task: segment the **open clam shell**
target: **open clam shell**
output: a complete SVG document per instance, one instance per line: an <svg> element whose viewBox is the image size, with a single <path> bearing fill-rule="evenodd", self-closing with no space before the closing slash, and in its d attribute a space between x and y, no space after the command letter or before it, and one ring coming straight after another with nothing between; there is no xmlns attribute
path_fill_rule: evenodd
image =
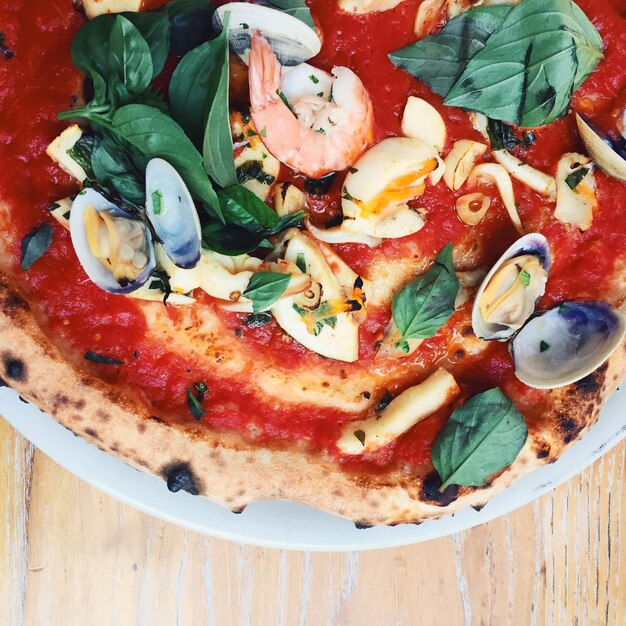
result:
<svg viewBox="0 0 626 626"><path fill-rule="evenodd" d="M513 340L511 345L517 378L527 385L535 388L546 389L561 387L580 380L595 370L622 344L626 331L626 323L623 313L604 302L568 302L540 314L527 323Z"/></svg>
<svg viewBox="0 0 626 626"><path fill-rule="evenodd" d="M161 240L166 253L177 266L187 270L193 267L199 262L201 251L201 227L197 210L187 187L177 171L165 160L155 157L148 164L146 170L146 211L156 233Z"/></svg>
<svg viewBox="0 0 626 626"><path fill-rule="evenodd" d="M228 12L230 16L229 23L229 37L231 49L247 64L251 43L251 34L255 31L259 31L268 42L282 66L295 66L305 62L317 54L321 48L321 40L315 31L298 19L284 12L261 5L244 2L233 2L223 5L217 9L213 17L213 24L216 29L222 31L224 20L224 16Z"/></svg>
<svg viewBox="0 0 626 626"><path fill-rule="evenodd" d="M521 238L511 245L494 265L481 284L476 294L472 312L472 324L474 332L480 339L505 341L524 325L533 313L538 299L543 295L551 262L550 248L547 239L539 233L531 233ZM486 319L487 311L490 319Z"/></svg>
<svg viewBox="0 0 626 626"><path fill-rule="evenodd" d="M145 284L155 268L155 257L150 232L145 224L111 202L95 190L88 188L79 193L73 202L70 217L70 231L72 242L79 260L91 280L103 290L116 294L130 293Z"/></svg>
<svg viewBox="0 0 626 626"><path fill-rule="evenodd" d="M581 138L590 156L597 165L607 174L619 180L626 181L626 141L615 142L604 136L594 129L592 125L577 113L576 118L578 130Z"/></svg>

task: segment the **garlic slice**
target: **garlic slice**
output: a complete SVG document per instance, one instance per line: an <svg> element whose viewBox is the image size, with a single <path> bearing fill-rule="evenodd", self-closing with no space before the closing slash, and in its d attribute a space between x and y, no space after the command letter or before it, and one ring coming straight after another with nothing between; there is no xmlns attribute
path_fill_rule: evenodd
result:
<svg viewBox="0 0 626 626"><path fill-rule="evenodd" d="M402 119L401 126L403 134L407 137L418 139L429 145L434 146L437 151L441 152L446 142L447 132L444 120L436 108L423 99L412 96L409 96L406 103Z"/></svg>
<svg viewBox="0 0 626 626"><path fill-rule="evenodd" d="M491 202L490 198L479 192L475 192L459 197L456 202L456 209L459 217L466 225L475 226L482 220L490 206Z"/></svg>
<svg viewBox="0 0 626 626"><path fill-rule="evenodd" d="M488 150L488 146L484 144L470 140L458 140L453 146L451 150L444 159L445 170L443 174L443 179L449 188L455 191L459 190L468 179L472 170L481 156Z"/></svg>
<svg viewBox="0 0 626 626"><path fill-rule="evenodd" d="M341 436L337 442L337 446L343 454L356 455L373 452L390 443L416 424L448 405L459 394L460 390L453 376L443 368L440 368L419 384L409 388L393 399L382 413L363 420L352 421L345 426Z"/></svg>
<svg viewBox="0 0 626 626"><path fill-rule="evenodd" d="M593 163L589 157L576 153L566 153L561 158L557 166L556 186L557 190L557 202L554 217L563 223L574 226L582 231L588 230L592 224L594 211L598 209L598 201L596 195L596 188ZM575 183L574 190L570 187Z"/></svg>
<svg viewBox="0 0 626 626"><path fill-rule="evenodd" d="M501 165L492 163L483 163L474 167L468 179L468 185L473 188L482 182L491 183L495 183L509 215L518 232L523 233L523 229L517 208L511 179L507 171Z"/></svg>
<svg viewBox="0 0 626 626"><path fill-rule="evenodd" d="M356 230L352 231L345 227L351 220L345 220L341 225L326 229L318 228L311 223L309 219L305 219L305 226L308 232L318 240L330 244L355 243L364 244L372 248L377 247L382 242L382 238L377 238Z"/></svg>

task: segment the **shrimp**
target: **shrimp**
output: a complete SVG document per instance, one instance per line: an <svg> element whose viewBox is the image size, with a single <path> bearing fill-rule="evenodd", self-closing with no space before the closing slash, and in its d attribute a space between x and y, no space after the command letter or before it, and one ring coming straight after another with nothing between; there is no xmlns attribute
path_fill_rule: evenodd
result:
<svg viewBox="0 0 626 626"><path fill-rule="evenodd" d="M373 139L373 107L367 91L357 76L349 68L337 67L332 69L333 80L330 100L309 93L292 101L293 112L281 97L281 67L269 44L259 33L255 32L252 37L252 45L249 60L249 84L252 118L268 151L281 162L309 177L318 178L331 172L346 169L360 156Z"/></svg>

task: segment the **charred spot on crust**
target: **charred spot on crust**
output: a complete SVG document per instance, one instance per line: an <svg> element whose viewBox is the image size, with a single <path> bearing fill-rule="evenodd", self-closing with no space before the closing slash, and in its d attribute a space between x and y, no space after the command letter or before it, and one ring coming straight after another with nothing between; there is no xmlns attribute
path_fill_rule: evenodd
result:
<svg viewBox="0 0 626 626"><path fill-rule="evenodd" d="M86 428L84 432L85 432L86 435L95 439L99 439L99 435L97 431L92 428Z"/></svg>
<svg viewBox="0 0 626 626"><path fill-rule="evenodd" d="M472 507L475 511L479 512L485 507L486 503L481 503L483 504L472 505Z"/></svg>
<svg viewBox="0 0 626 626"><path fill-rule="evenodd" d="M194 495L198 495L198 490L195 484L194 476L189 465L186 463L178 463L164 469L164 473L167 484L167 488L172 492L175 493L182 490Z"/></svg>
<svg viewBox="0 0 626 626"><path fill-rule="evenodd" d="M575 389L579 392L586 394L597 394L601 389L604 379L605 372L608 367L608 363L604 363L604 364L587 376L573 383Z"/></svg>
<svg viewBox="0 0 626 626"><path fill-rule="evenodd" d="M231 509L231 512L235 514L242 514L246 507L244 504L243 506Z"/></svg>
<svg viewBox="0 0 626 626"><path fill-rule="evenodd" d="M148 419L153 422L161 424L165 423L163 419L157 416L150 416Z"/></svg>
<svg viewBox="0 0 626 626"><path fill-rule="evenodd" d="M0 387L8 387L8 385L6 381L4 379L0 378Z"/></svg>
<svg viewBox="0 0 626 626"><path fill-rule="evenodd" d="M542 444L538 444L540 445L537 447L536 455L538 459L542 459L548 457L550 453L550 448L549 444L545 443Z"/></svg>
<svg viewBox="0 0 626 626"><path fill-rule="evenodd" d="M28 303L16 294L11 292L7 297L5 301L3 306L5 313L12 311L10 310L18 309L28 311L29 307Z"/></svg>
<svg viewBox="0 0 626 626"><path fill-rule="evenodd" d="M440 506L447 506L457 499L459 492L459 485L450 485L445 490L440 491L442 481L436 472L430 472L424 479L422 487L421 499Z"/></svg>
<svg viewBox="0 0 626 626"><path fill-rule="evenodd" d="M566 444L570 442L577 436L581 429L577 424L576 421L563 414L558 415L559 423L559 428L563 437L563 442Z"/></svg>
<svg viewBox="0 0 626 626"><path fill-rule="evenodd" d="M27 369L23 361L14 357L9 354L6 354L2 356L5 373L8 378L21 382L26 382L27 378Z"/></svg>
<svg viewBox="0 0 626 626"><path fill-rule="evenodd" d="M354 524L355 528L359 530L371 528L374 525L370 524L361 522L354 522Z"/></svg>

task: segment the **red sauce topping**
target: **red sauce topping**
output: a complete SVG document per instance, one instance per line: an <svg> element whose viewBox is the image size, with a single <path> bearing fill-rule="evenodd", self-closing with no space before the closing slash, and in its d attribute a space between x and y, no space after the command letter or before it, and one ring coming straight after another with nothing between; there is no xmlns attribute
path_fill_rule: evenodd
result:
<svg viewBox="0 0 626 626"><path fill-rule="evenodd" d="M81 86L81 77L72 65L69 51L72 37L84 19L64 0L33 3L22 0L4 0L0 8L0 23L6 37L4 43L16 53L10 60L0 59L0 140L4 156L0 176L0 197L11 205L11 227L15 233L12 266L47 333L76 361L105 380L126 386L145 400L155 413L173 419L191 421L185 394L199 380L211 387L203 422L212 427L231 429L267 442L304 440L337 456L335 444L341 426L354 416L334 410L273 404L258 398L242 380L220 376L219 368L197 365L193 359L147 339L145 318L134 301L100 291L86 277L75 256L68 233L55 223L53 242L47 254L24 274L19 268L19 245L24 235L48 218L48 204L75 191L75 183L45 155L46 145L66 127L56 120L56 112L70 108L72 94ZM311 0L310 5L324 35L323 49L313 63L328 70L334 65L347 65L361 77L375 105L376 140L400 134L400 122L407 95L425 98L445 116L448 132L448 149L455 140L466 138L482 139L470 126L466 112L447 107L421 83L391 64L386 54L414 41L412 30L418 1L408 0L389 11L361 16L341 14L335 0ZM524 224L547 224L542 230L554 249L554 263L542 305L549 306L567 299L599 299L607 290L606 282L614 268L615 251L626 249L626 207L623 184L596 171L600 208L589 231L580 234L554 221L542 198L517 182L514 189ZM337 250L355 270L367 276L368 266L381 255L390 262L416 252L432 258L448 242L459 243L472 233L483 243L488 261L494 261L517 236L498 200L481 223L472 230L459 221L453 208L456 195L443 184L428 188L418 204L428 212L426 227L411 237L387 241L374 250L360 245L337 245ZM572 105L605 126L613 119L615 105L626 89L626 23L616 10L624 11L623 0L578 0L601 33L607 56L575 96ZM323 362L339 379L344 371L370 368L376 342L389 319L389 310L372 309L361 328L361 359L357 364L331 363L285 337L274 321L254 329L242 325L242 315L219 311L222 326L269 363L298 367ZM479 358L469 357L452 367L465 397L497 385L534 407L528 417L531 427L540 419L544 394L517 382L506 345L494 343ZM431 446L453 406L434 415L368 459L341 459L346 467L382 467L392 463L429 464ZM572 115L536 132L537 141L519 155L531 164L553 174L558 158L566 151L581 150ZM457 316L409 359L431 368L448 353L448 342L461 316ZM341 172L330 191L311 203L314 221L323 224L340 215ZM123 361L124 366L96 365L82 359L87 350ZM303 187L303 179L290 175L292 181ZM213 306L204 300L196 306ZM174 322L178 314L170 310Z"/></svg>

